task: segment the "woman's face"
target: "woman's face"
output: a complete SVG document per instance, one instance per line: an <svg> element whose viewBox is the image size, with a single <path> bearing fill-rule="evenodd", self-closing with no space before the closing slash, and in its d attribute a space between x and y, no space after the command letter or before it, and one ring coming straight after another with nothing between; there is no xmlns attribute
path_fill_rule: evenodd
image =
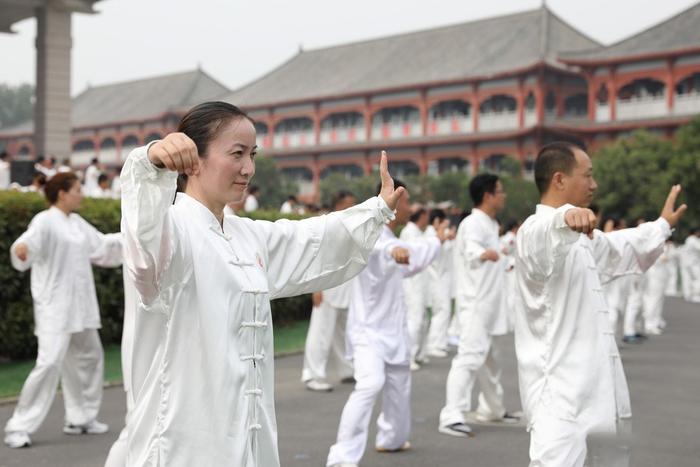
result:
<svg viewBox="0 0 700 467"><path fill-rule="evenodd" d="M209 200L223 205L233 202L239 202L244 198L249 183L255 172L255 156L257 151L255 127L247 118L235 118L224 124L217 137L208 144L206 157L200 160L200 172L194 177L198 181L201 190Z"/></svg>
<svg viewBox="0 0 700 467"><path fill-rule="evenodd" d="M79 181L75 181L71 187L68 191L59 191L59 200L63 205L69 212L73 212L79 209L82 201L82 196L81 185Z"/></svg>

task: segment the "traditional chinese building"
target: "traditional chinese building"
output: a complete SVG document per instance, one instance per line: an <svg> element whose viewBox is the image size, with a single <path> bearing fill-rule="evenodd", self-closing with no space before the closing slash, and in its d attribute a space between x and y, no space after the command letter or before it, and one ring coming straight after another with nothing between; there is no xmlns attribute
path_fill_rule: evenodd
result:
<svg viewBox="0 0 700 467"><path fill-rule="evenodd" d="M126 155L126 149L172 130L185 108L204 99L220 98L245 108L257 122L259 145L287 173L299 181L303 195L316 196L321 178L336 170L353 177L370 172L382 148L390 151L393 174L436 173L453 170L474 172L481 166L498 171L506 157L515 158L527 174L539 147L550 140L575 137L595 148L640 127L671 137L676 128L700 112L700 3L677 15L621 42L605 47L574 28L545 7L515 14L321 49L302 51L285 63L246 86L230 93L201 71L90 89L74 99L73 134L75 163L83 163L95 152L106 162L117 163ZM10 152L32 154L32 128L0 130Z"/></svg>

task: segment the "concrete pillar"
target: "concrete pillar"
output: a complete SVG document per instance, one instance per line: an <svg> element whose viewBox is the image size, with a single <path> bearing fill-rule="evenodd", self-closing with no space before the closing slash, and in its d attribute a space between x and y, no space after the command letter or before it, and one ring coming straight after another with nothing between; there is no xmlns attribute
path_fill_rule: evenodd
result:
<svg viewBox="0 0 700 467"><path fill-rule="evenodd" d="M35 121L35 144L37 153L56 156L59 160L69 157L71 152L70 138L71 130L71 104L70 91L71 69L71 11L61 8L61 2L49 0L45 6L37 9L37 31L36 46L37 52Z"/></svg>

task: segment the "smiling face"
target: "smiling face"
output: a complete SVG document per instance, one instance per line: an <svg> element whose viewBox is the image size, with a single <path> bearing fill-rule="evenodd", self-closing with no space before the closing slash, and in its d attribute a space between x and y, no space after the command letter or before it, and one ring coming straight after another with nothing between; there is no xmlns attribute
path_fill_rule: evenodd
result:
<svg viewBox="0 0 700 467"><path fill-rule="evenodd" d="M209 201L213 203L223 205L233 202L240 202L245 196L248 185L255 172L255 158L257 150L256 139L256 132L253 124L245 117L233 118L222 124L215 138L210 141L207 147L206 154L200 160L200 169L198 174L192 176L190 180L197 185L197 189Z"/></svg>

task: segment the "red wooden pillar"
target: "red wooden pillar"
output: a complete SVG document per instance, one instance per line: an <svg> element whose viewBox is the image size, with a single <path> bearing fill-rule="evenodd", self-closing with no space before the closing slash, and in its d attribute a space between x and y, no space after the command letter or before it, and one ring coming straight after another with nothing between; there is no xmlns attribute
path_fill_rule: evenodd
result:
<svg viewBox="0 0 700 467"><path fill-rule="evenodd" d="M472 112L473 128L474 133L479 131L479 122L480 104L478 94L478 83L474 83L472 86L472 93L470 97L470 103Z"/></svg>
<svg viewBox="0 0 700 467"><path fill-rule="evenodd" d="M472 176L474 176L478 173L479 167L479 163L478 152L476 146L477 145L472 145L471 148L471 152L470 156L471 162L471 168Z"/></svg>
<svg viewBox="0 0 700 467"><path fill-rule="evenodd" d="M525 93L524 88L523 77L518 77L518 89L516 99L517 104L518 120L518 128L524 128L525 124Z"/></svg>
<svg viewBox="0 0 700 467"><path fill-rule="evenodd" d="M421 123L421 136L425 136L429 133L427 132L428 124L428 114L427 93L425 89L421 89L420 96L419 108Z"/></svg>
<svg viewBox="0 0 700 467"><path fill-rule="evenodd" d="M320 133L321 125L320 110L320 106L317 101L314 105L313 121L314 141L314 145L320 145Z"/></svg>
<svg viewBox="0 0 700 467"><path fill-rule="evenodd" d="M588 117L589 121L593 122L596 118L597 108L597 83L594 77L594 70L592 70L588 73L586 73L585 78L588 84Z"/></svg>
<svg viewBox="0 0 700 467"><path fill-rule="evenodd" d="M313 157L313 162L311 167L312 175L312 181L314 189L313 199L317 203L320 198L320 177L321 169L319 159L319 154L314 154Z"/></svg>
<svg viewBox="0 0 700 467"><path fill-rule="evenodd" d="M674 112L675 88L674 58L668 58L666 64L666 78L665 83L666 87L667 109L669 114L672 114Z"/></svg>
<svg viewBox="0 0 700 467"><path fill-rule="evenodd" d="M425 146L420 148L419 161L419 174L422 175L426 175L428 171L428 163L426 154L426 150Z"/></svg>
<svg viewBox="0 0 700 467"><path fill-rule="evenodd" d="M372 135L372 112L370 104L370 100L369 97L366 97L363 112L365 127L365 140L370 142Z"/></svg>
<svg viewBox="0 0 700 467"><path fill-rule="evenodd" d="M610 114L610 119L613 121L617 120L616 106L617 100L617 92L618 92L614 67L609 67L609 75L607 79L607 84L609 100Z"/></svg>
<svg viewBox="0 0 700 467"><path fill-rule="evenodd" d="M268 135L270 148L274 148L275 146L274 142L276 118L273 114L273 109L270 109L269 115L267 119L268 129Z"/></svg>
<svg viewBox="0 0 700 467"><path fill-rule="evenodd" d="M117 127L115 138L116 161L117 165L121 165L121 163L124 158L122 154L122 144L123 138L121 130L121 127Z"/></svg>

